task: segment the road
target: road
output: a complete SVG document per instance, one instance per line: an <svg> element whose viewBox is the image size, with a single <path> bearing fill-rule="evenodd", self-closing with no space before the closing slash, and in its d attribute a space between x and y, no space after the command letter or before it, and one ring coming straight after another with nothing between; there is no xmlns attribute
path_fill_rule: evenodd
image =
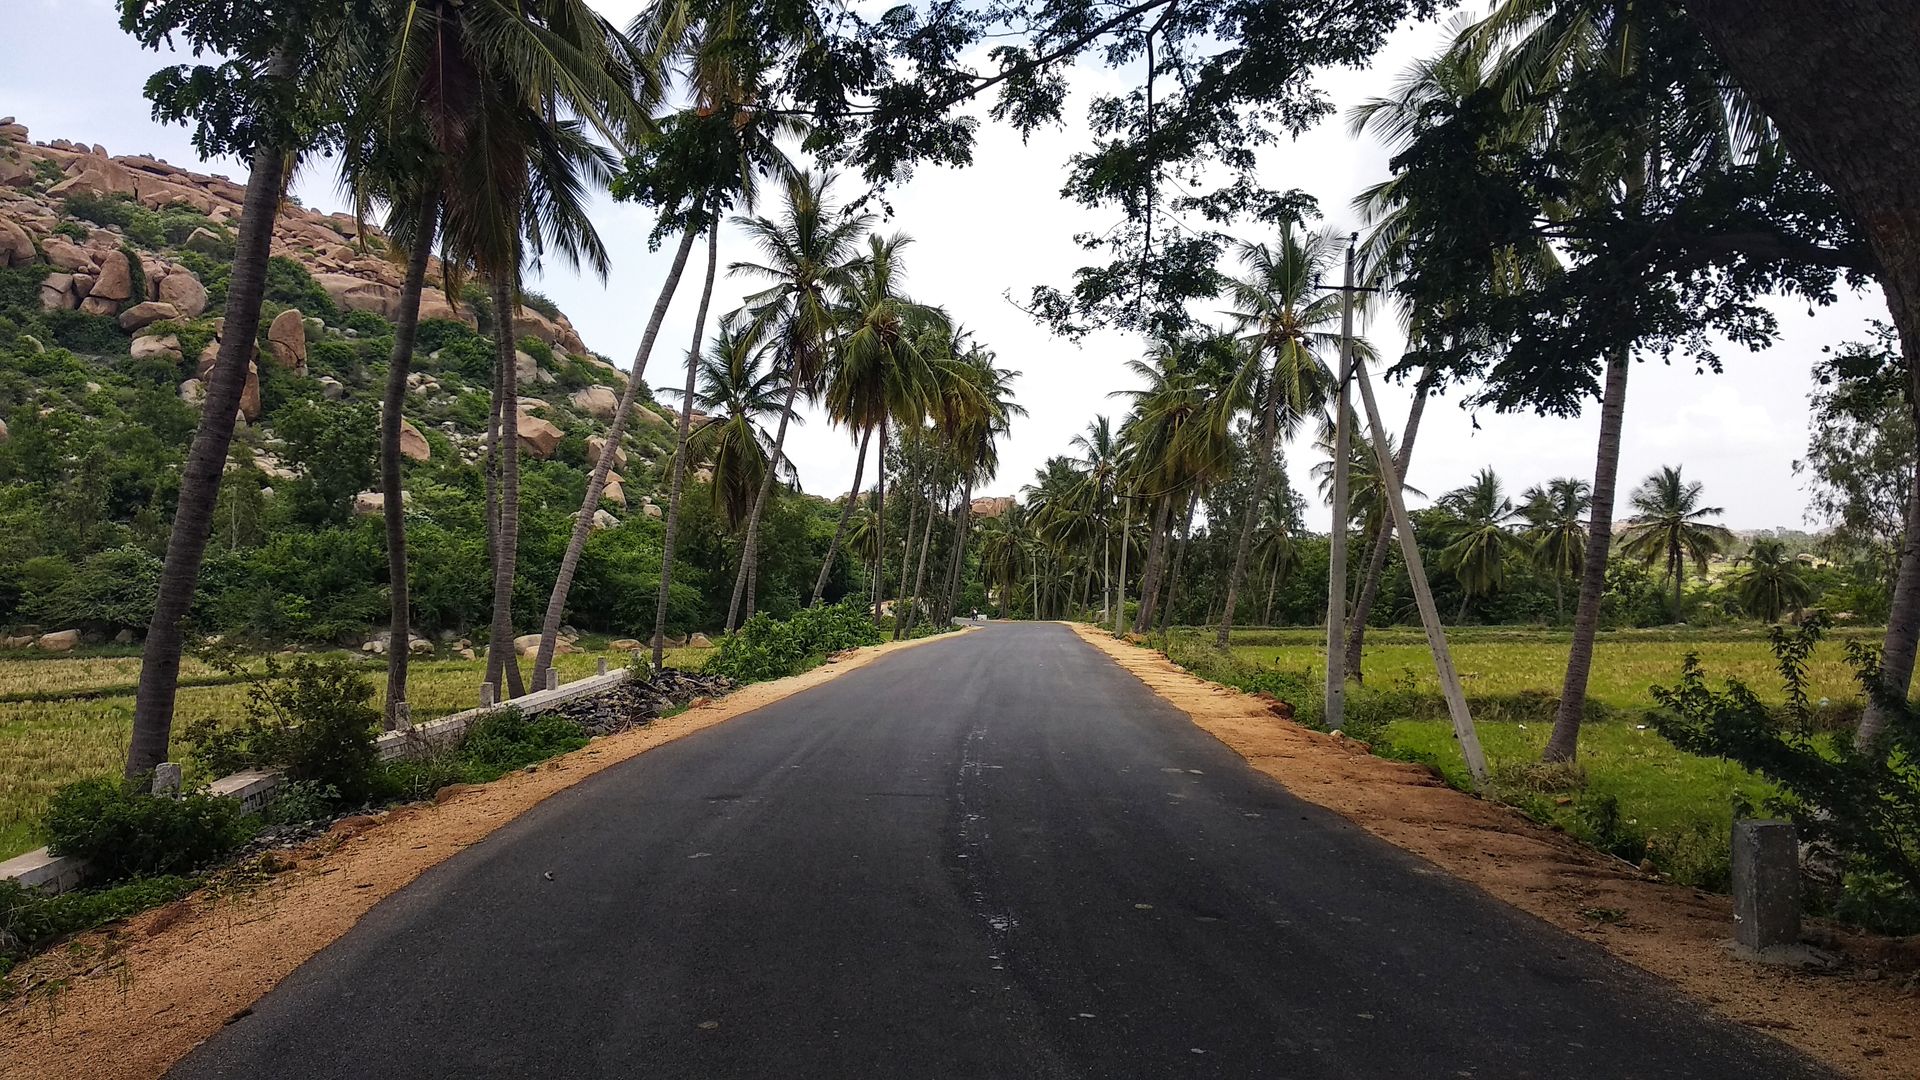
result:
<svg viewBox="0 0 1920 1080"><path fill-rule="evenodd" d="M1062 626L1006 624L899 652L782 702L651 751L563 792L397 893L172 1071L177 1079L351 1077L954 1078L1824 1077L1782 1045L1720 1020L1587 944L1500 904L1270 782Z"/></svg>

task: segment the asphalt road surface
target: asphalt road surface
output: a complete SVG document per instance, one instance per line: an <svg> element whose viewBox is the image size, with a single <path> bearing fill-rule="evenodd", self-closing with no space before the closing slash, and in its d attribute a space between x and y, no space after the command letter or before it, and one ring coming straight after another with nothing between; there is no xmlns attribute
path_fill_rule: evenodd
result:
<svg viewBox="0 0 1920 1080"><path fill-rule="evenodd" d="M173 1070L177 1078L451 1077L845 1078L1804 1077L1827 1075L1779 1044L1720 1020L1596 949L1490 899L1336 817L1288 795L1062 626L1002 625L900 652L792 698L649 752L565 791L403 889Z"/></svg>

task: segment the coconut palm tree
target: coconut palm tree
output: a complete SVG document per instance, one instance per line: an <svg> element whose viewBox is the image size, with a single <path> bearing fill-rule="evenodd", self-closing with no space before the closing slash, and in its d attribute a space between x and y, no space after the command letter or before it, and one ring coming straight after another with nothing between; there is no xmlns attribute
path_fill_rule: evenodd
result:
<svg viewBox="0 0 1920 1080"><path fill-rule="evenodd" d="M549 117L576 116L609 143L624 145L648 125L647 104L659 94L657 74L623 35L579 0L558 0L528 5L431 3L410 2L390 47L392 61L351 111L342 157L343 179L360 207L383 200L390 208L388 231L409 255L400 293L382 415L382 475L391 603L387 723L397 727L405 710L409 620L400 435L421 294L444 202L487 196L458 188L462 172L453 165L471 152L490 119L477 111L490 101L512 100L484 92L485 80L519 82L522 97L541 103Z"/></svg>
<svg viewBox="0 0 1920 1080"><path fill-rule="evenodd" d="M1269 482L1274 443L1303 417L1318 412L1331 395L1333 379L1325 358L1334 355L1340 344L1336 328L1342 315L1340 293L1319 291L1319 280L1339 256L1342 244L1333 234L1307 232L1294 223L1282 227L1276 245L1242 243L1239 254L1247 273L1227 286L1233 307L1229 314L1245 337L1252 365L1265 379L1245 378L1246 385L1266 382L1256 426L1258 454L1249 506L1260 507ZM1229 643L1239 590L1243 583L1257 514L1249 512L1243 521L1226 583L1222 617L1215 644L1224 649Z"/></svg>
<svg viewBox="0 0 1920 1080"><path fill-rule="evenodd" d="M849 284L859 243L872 224L871 214L842 212L827 198L832 176L801 171L786 183L784 214L778 222L764 217L736 217L735 222L759 248L760 260L732 263L729 273L760 279L767 287L749 298L735 319L749 323L782 354L788 396L774 439L773 455L781 456L796 394L805 393L810 400L821 396L835 333L835 306ZM746 585L757 556L758 526L773 485L771 475L765 478L748 518L743 550L726 624L728 634L736 627Z"/></svg>
<svg viewBox="0 0 1920 1080"><path fill-rule="evenodd" d="M1763 537L1755 539L1749 552L1740 559L1746 564L1732 576L1731 583L1747 612L1770 623L1778 622L1784 614L1804 608L1813 598L1814 590L1800 574L1798 560L1787 554L1784 543L1778 539Z"/></svg>
<svg viewBox="0 0 1920 1080"><path fill-rule="evenodd" d="M1020 379L1019 372L994 365L992 353L974 347L957 363L961 374L972 383L973 394L958 397L949 406L957 410L952 423L954 464L960 475L960 502L954 503L954 536L947 566L947 586L941 590L941 602L935 611L936 625L945 625L952 615L952 602L960 584L960 567L966 563L966 544L973 521L973 485L993 479L1000 469L1000 439L1011 433L1015 417L1027 416L1027 409L1014 401L1014 379Z"/></svg>
<svg viewBox="0 0 1920 1080"><path fill-rule="evenodd" d="M1083 496L1095 509L1099 523L1102 552L1102 610L1112 612L1117 601L1114 594L1112 571L1113 541L1118 522L1114 512L1118 477L1121 460L1121 449L1110 419L1105 415L1097 415L1084 432L1073 436L1069 446L1078 453L1077 463L1083 474L1088 489Z"/></svg>
<svg viewBox="0 0 1920 1080"><path fill-rule="evenodd" d="M1497 476L1490 467L1481 469L1469 484L1443 495L1437 504L1452 517L1446 528L1447 546L1440 552L1439 564L1460 582L1464 597L1456 621L1464 620L1472 598L1497 592L1503 585L1506 559L1520 541L1507 526L1519 513L1505 495Z"/></svg>
<svg viewBox="0 0 1920 1080"><path fill-rule="evenodd" d="M830 417L854 430L878 434L881 468L873 505L882 553L884 549L885 462L889 427L896 423L916 427L926 418L934 393L933 361L951 335L947 316L940 309L911 300L902 291L904 272L901 250L912 241L902 233L891 237L869 236L867 250L851 271L834 321L839 331L823 399ZM817 603L851 511L850 503L831 543L814 590ZM879 618L884 575L884 558L875 565L874 618ZM856 469L856 485L864 464L864 452Z"/></svg>
<svg viewBox="0 0 1920 1080"><path fill-rule="evenodd" d="M1563 590L1565 580L1578 578L1582 570L1587 539L1585 520L1592 503L1590 484L1578 478L1560 477L1530 488L1523 493L1520 514L1528 524L1521 534L1535 566L1547 573L1554 582L1557 622L1564 617Z"/></svg>
<svg viewBox="0 0 1920 1080"><path fill-rule="evenodd" d="M199 92L156 102L157 117L196 122L195 142L208 152L246 159L249 169L227 290L221 346L208 376L206 400L181 472L179 491L143 651L125 770L128 778L143 778L167 758L184 640L184 623L193 602L258 329L274 226L290 169L303 149L302 135L320 142L336 134L353 86L390 36L391 25L367 25L359 7L317 5L268 9L209 0L156 3L122 2L122 26L146 48L171 50L178 39L221 56L226 63L198 70L209 82Z"/></svg>
<svg viewBox="0 0 1920 1080"><path fill-rule="evenodd" d="M1623 553L1642 559L1648 566L1663 563L1672 582L1672 612L1675 622L1684 621L1682 608L1685 567L1690 561L1703 575L1709 558L1733 542L1731 531L1703 519L1723 515L1723 508L1700 505L1704 486L1698 481L1686 481L1679 466L1665 466L1647 477L1629 498L1635 513L1624 534Z"/></svg>
<svg viewBox="0 0 1920 1080"><path fill-rule="evenodd" d="M783 474L790 480L796 478L792 463L782 457L765 423L781 414L791 399L782 367L771 360L771 346L755 340L749 327L722 328L699 361L698 406L710 417L688 443L693 458L711 464L713 479L710 488L713 504L730 533L744 529L763 484Z"/></svg>

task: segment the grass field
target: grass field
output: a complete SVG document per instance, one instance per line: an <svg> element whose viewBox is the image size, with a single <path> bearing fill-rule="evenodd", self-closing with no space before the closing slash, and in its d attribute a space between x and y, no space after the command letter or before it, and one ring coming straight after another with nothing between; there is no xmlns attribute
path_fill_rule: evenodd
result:
<svg viewBox="0 0 1920 1080"><path fill-rule="evenodd" d="M1727 760L1689 755L1672 746L1645 722L1655 704L1649 687L1675 683L1685 654L1696 653L1711 683L1738 677L1765 700L1782 700L1780 681L1763 633L1658 631L1600 635L1589 685L1589 718L1583 726L1577 770L1537 765L1549 732L1570 646L1564 633L1491 628L1450 634L1450 643L1494 778L1494 795L1597 846L1638 862L1644 858L1677 880L1705 888L1726 888L1727 836L1736 805L1759 806L1773 790L1766 781ZM1432 765L1459 787L1469 781L1440 693L1425 639L1415 631L1370 631L1364 660L1365 684L1348 688L1348 732L1372 741L1377 753ZM1168 649L1174 660L1215 681L1272 692L1296 702L1302 721L1319 722L1325 635L1311 630L1237 632L1230 660L1221 658L1203 632L1177 632ZM1812 696L1827 699L1822 720L1837 727L1851 724L1861 700L1840 642L1829 640L1817 649L1809 666ZM1878 636L1865 629L1846 631L1848 636Z"/></svg>
<svg viewBox="0 0 1920 1080"><path fill-rule="evenodd" d="M126 752L140 662L138 656L33 657L24 653L0 660L0 860L37 847L36 824L53 790L81 777L117 772ZM409 699L417 721L477 706L485 661L415 659L409 668ZM182 688L176 704L176 727L203 717L234 718L243 714L248 687L190 658L182 665ZM562 682L593 674L600 654L583 652L557 658ZM697 667L711 650L679 649L667 653L671 666ZM384 701L384 661L369 659L365 668L379 704ZM610 664L618 666L626 657L609 655Z"/></svg>

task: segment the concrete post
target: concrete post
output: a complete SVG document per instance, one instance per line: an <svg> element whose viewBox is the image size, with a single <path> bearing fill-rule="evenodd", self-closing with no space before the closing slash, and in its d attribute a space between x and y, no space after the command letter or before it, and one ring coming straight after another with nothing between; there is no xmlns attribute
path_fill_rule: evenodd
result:
<svg viewBox="0 0 1920 1080"><path fill-rule="evenodd" d="M597 674L604 677L608 672L608 660L603 656L598 659L597 666Z"/></svg>
<svg viewBox="0 0 1920 1080"><path fill-rule="evenodd" d="M152 793L158 795L175 793L180 789L182 782L182 765L170 762L163 762L155 767L152 780Z"/></svg>
<svg viewBox="0 0 1920 1080"><path fill-rule="evenodd" d="M550 667L546 673L546 684L545 689L550 690L557 690L559 683L557 669Z"/></svg>
<svg viewBox="0 0 1920 1080"><path fill-rule="evenodd" d="M1732 886L1734 901L1734 940L1740 948L1756 951L1799 942L1801 912L1801 884L1798 861L1797 831L1792 823L1783 821L1745 820L1734 822L1732 833Z"/></svg>
<svg viewBox="0 0 1920 1080"><path fill-rule="evenodd" d="M491 683L483 683L480 688L480 708L490 708L496 704L496 686Z"/></svg>

